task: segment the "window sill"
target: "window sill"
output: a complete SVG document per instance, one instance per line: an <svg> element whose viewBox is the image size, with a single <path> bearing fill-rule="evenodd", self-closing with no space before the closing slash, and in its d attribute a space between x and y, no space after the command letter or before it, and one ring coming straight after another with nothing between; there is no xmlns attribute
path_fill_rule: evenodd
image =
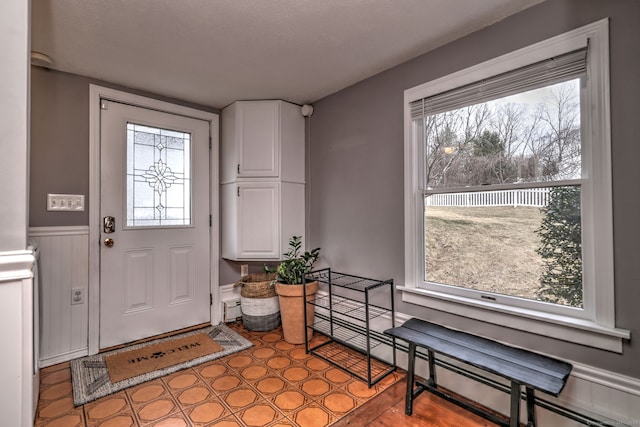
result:
<svg viewBox="0 0 640 427"><path fill-rule="evenodd" d="M477 320L550 337L614 352L622 353L622 339L630 339L630 331L622 329L607 327L590 321L500 305L494 303L476 300L422 289L418 289L404 286L397 286L398 290L402 291L402 298L403 302L411 303Z"/></svg>

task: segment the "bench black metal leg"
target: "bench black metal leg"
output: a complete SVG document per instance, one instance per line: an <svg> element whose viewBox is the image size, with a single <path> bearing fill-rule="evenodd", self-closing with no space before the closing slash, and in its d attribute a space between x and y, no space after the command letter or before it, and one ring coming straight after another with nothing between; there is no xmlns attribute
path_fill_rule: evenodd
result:
<svg viewBox="0 0 640 427"><path fill-rule="evenodd" d="M428 358L429 374L429 378L428 382L430 386L436 387L437 386L437 382L435 366L435 358L434 353L432 350L428 350Z"/></svg>
<svg viewBox="0 0 640 427"><path fill-rule="evenodd" d="M529 387L526 387L527 414L528 420L527 427L536 427L535 401L535 390Z"/></svg>
<svg viewBox="0 0 640 427"><path fill-rule="evenodd" d="M511 385L511 394L510 423L510 427L519 427L520 411L520 384L512 380Z"/></svg>
<svg viewBox="0 0 640 427"><path fill-rule="evenodd" d="M407 386L405 404L405 415L412 415L413 389L414 385L415 365L416 343L409 343L408 360L407 382Z"/></svg>

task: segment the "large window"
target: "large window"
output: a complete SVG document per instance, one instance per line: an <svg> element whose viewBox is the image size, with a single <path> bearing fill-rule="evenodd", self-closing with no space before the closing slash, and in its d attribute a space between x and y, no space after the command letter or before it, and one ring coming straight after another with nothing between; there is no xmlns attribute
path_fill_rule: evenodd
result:
<svg viewBox="0 0 640 427"><path fill-rule="evenodd" d="M403 300L488 321L618 351L626 331L615 330L613 300L613 265L608 88L608 25L602 21L406 91L406 121L405 142L406 282ZM585 333L572 333L578 327Z"/></svg>

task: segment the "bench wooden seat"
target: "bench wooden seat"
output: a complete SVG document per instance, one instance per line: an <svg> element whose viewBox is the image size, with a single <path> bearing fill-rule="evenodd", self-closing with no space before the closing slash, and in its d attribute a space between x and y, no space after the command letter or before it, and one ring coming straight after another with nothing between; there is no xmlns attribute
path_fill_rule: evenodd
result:
<svg viewBox="0 0 640 427"><path fill-rule="evenodd" d="M401 326L385 330L385 334L404 340L409 344L409 351L405 413L411 416L413 399L423 391L427 390L459 405L500 425L519 426L520 404L521 386L525 387L527 404L528 426L535 427L535 389L558 397L564 386L572 368L571 364L526 350L513 347L467 333L451 329L418 319L412 318ZM434 353L444 355L505 378L511 382L510 422L506 423L496 415L451 395L437 388ZM429 378L426 383L416 382L414 390L416 346L427 349L429 372Z"/></svg>

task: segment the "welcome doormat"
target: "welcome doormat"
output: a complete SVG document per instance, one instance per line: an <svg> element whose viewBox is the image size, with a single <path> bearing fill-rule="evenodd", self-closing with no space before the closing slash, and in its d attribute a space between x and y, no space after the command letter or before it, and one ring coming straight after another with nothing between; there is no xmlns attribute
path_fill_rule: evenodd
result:
<svg viewBox="0 0 640 427"><path fill-rule="evenodd" d="M108 369L110 380L113 383L161 369L189 361L193 359L222 351L223 347L218 344L206 334L201 333L194 335L151 345L140 348L110 355L104 358Z"/></svg>
<svg viewBox="0 0 640 427"><path fill-rule="evenodd" d="M77 406L141 383L249 348L253 344L224 325L219 325L177 335L77 359L70 361L71 368L74 402ZM148 366L131 376L124 372L132 369L122 369L114 372L111 379L108 364L121 359L127 362L133 359L134 363L125 363L125 367L138 364ZM177 356L180 360L174 363L170 362ZM200 351L205 347L211 351L207 352ZM156 362L158 367L149 369ZM187 357L190 353L193 357Z"/></svg>

